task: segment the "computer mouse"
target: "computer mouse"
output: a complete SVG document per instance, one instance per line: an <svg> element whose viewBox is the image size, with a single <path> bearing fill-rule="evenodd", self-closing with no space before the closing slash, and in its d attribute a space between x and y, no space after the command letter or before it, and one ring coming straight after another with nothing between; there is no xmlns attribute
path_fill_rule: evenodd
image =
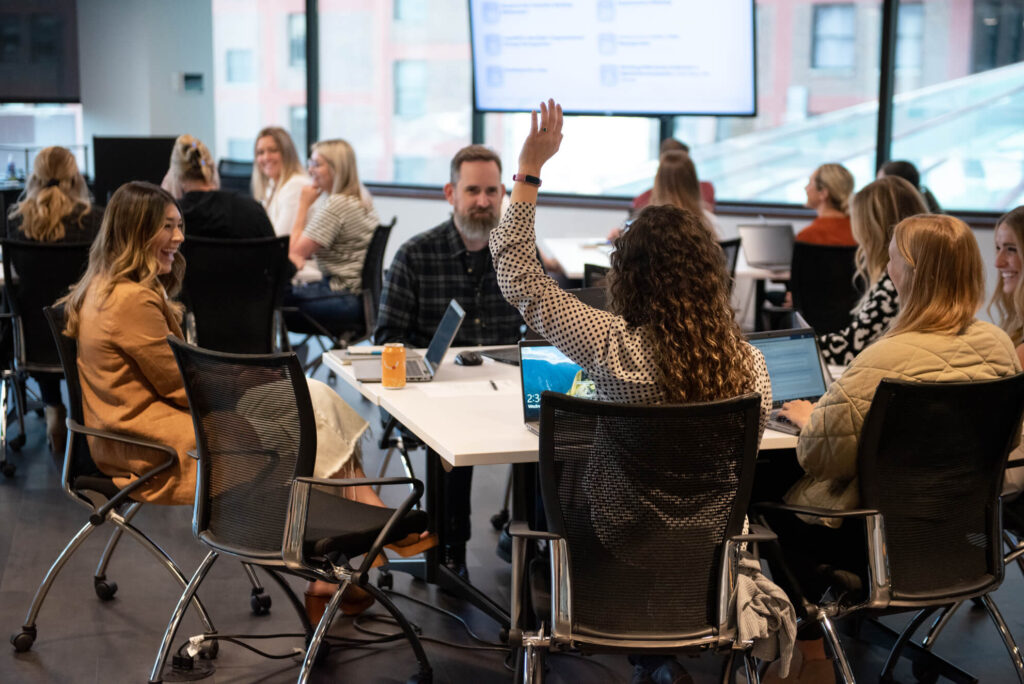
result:
<svg viewBox="0 0 1024 684"><path fill-rule="evenodd" d="M479 353L472 351L462 351L455 358L455 364L463 366L476 366L482 364L483 358Z"/></svg>

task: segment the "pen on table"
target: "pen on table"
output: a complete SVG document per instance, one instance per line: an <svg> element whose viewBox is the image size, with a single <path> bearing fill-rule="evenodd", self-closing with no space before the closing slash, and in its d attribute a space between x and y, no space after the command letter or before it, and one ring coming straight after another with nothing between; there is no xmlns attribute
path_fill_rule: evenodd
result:
<svg viewBox="0 0 1024 684"><path fill-rule="evenodd" d="M489 380L490 384L495 391L499 391L499 389L495 382L493 380Z"/></svg>

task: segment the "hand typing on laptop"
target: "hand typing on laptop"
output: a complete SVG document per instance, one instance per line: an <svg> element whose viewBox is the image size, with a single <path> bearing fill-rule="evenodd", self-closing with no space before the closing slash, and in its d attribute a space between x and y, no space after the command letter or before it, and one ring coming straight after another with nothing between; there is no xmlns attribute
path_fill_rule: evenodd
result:
<svg viewBox="0 0 1024 684"><path fill-rule="evenodd" d="M801 429L808 423L814 404L806 400L795 400L784 403L779 411L779 416L783 417Z"/></svg>

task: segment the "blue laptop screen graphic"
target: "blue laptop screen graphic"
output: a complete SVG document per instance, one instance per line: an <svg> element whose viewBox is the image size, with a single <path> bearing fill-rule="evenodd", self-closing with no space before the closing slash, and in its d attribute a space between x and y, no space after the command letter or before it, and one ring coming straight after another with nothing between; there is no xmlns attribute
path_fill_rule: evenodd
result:
<svg viewBox="0 0 1024 684"><path fill-rule="evenodd" d="M773 403L811 397L819 397L825 393L826 389L818 353L813 334L808 332L782 337L773 337L749 340L762 352L765 359L771 383Z"/></svg>
<svg viewBox="0 0 1024 684"><path fill-rule="evenodd" d="M593 382L580 367L569 359L556 347L545 345L532 346L522 345L521 350L521 368L524 398L524 417L526 421L539 421L541 393L548 390L588 399L597 398Z"/></svg>

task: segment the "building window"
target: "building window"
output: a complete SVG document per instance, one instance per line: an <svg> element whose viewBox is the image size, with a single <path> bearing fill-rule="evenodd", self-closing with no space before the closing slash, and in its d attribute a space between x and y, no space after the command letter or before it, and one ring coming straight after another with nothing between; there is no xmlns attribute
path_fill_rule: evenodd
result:
<svg viewBox="0 0 1024 684"><path fill-rule="evenodd" d="M814 5L813 13L812 69L835 69L852 70L856 64L855 19L855 6L852 4Z"/></svg>
<svg viewBox="0 0 1024 684"><path fill-rule="evenodd" d="M924 9L921 3L900 3L898 10L898 18L896 52L896 68L901 69L920 69L922 65L924 22Z"/></svg>
<svg viewBox="0 0 1024 684"><path fill-rule="evenodd" d="M401 60L394 63L394 114L402 116L418 117L426 114L427 84L427 63L419 60Z"/></svg>
<svg viewBox="0 0 1024 684"><path fill-rule="evenodd" d="M306 106L289 106L288 128L294 143L299 153L301 159L303 155L303 150L307 143L307 110Z"/></svg>
<svg viewBox="0 0 1024 684"><path fill-rule="evenodd" d="M226 158L234 160L246 161L253 160L254 156L254 143L252 139L246 138L229 138Z"/></svg>
<svg viewBox="0 0 1024 684"><path fill-rule="evenodd" d="M254 55L252 50L246 49L230 49L226 51L226 80L230 83L252 83L254 74Z"/></svg>
<svg viewBox="0 0 1024 684"><path fill-rule="evenodd" d="M288 17L289 66L305 68L306 60L306 18L304 13L290 13Z"/></svg>
<svg viewBox="0 0 1024 684"><path fill-rule="evenodd" d="M393 17L395 21L412 24L420 24L425 23L427 16L427 4L426 0L394 0L393 11Z"/></svg>

